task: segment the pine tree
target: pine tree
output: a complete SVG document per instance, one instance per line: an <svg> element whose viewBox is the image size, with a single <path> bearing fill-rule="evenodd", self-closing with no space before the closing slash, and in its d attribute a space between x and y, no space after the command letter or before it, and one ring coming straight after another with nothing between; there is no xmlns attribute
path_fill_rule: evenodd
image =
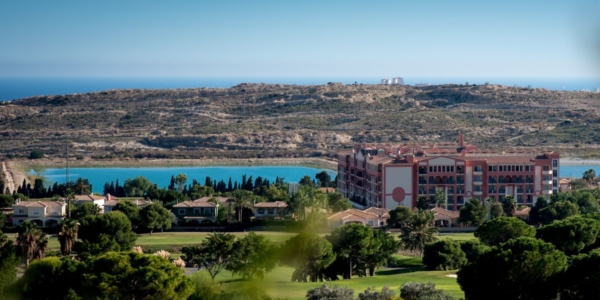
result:
<svg viewBox="0 0 600 300"><path fill-rule="evenodd" d="M227 190L228 192L233 191L232 180L232 179L233 178L229 177L228 185L227 186Z"/></svg>

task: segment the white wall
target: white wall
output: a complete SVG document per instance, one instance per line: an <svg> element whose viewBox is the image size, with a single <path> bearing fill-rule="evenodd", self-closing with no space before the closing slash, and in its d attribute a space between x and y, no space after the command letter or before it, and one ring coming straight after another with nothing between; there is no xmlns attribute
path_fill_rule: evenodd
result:
<svg viewBox="0 0 600 300"><path fill-rule="evenodd" d="M465 172L465 192L472 192L473 190L472 185L473 177L472 173L473 169L473 167L469 166L467 166ZM466 198L465 200L467 200Z"/></svg>
<svg viewBox="0 0 600 300"><path fill-rule="evenodd" d="M412 166L387 166L384 168L385 188L385 208L392 210L401 205L412 208L412 195L413 193L412 188L413 176L412 171ZM404 201L399 203L395 201L392 197L393 190L398 187L403 188L405 192L405 196Z"/></svg>

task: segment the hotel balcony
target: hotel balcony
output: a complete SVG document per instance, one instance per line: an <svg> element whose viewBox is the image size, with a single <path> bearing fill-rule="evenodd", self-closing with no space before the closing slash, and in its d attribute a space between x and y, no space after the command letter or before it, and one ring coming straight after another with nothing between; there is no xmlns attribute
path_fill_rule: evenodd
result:
<svg viewBox="0 0 600 300"><path fill-rule="evenodd" d="M482 175L483 175L483 171L473 171L473 175L477 176Z"/></svg>
<svg viewBox="0 0 600 300"><path fill-rule="evenodd" d="M543 194L548 195L552 195L553 191L551 190L543 190Z"/></svg>
<svg viewBox="0 0 600 300"><path fill-rule="evenodd" d="M553 175L553 171L552 170L548 170L546 171L542 171L542 174L545 175Z"/></svg>
<svg viewBox="0 0 600 300"><path fill-rule="evenodd" d="M473 185L478 186L482 185L483 182L481 181L473 181Z"/></svg>
<svg viewBox="0 0 600 300"><path fill-rule="evenodd" d="M483 193L483 191L473 191L473 195L477 196L481 196Z"/></svg>
<svg viewBox="0 0 600 300"><path fill-rule="evenodd" d="M553 184L553 181L551 180L544 180L543 179L542 184L551 185Z"/></svg>

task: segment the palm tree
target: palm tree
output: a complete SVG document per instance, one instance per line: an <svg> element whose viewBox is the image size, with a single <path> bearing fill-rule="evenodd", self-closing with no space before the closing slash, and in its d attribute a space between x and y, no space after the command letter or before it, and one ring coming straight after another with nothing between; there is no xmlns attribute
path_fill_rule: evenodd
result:
<svg viewBox="0 0 600 300"><path fill-rule="evenodd" d="M74 200L75 200L75 194L73 190L69 188L70 189L67 189L65 193L65 197L67 201L67 217L70 218L71 216L71 201Z"/></svg>
<svg viewBox="0 0 600 300"><path fill-rule="evenodd" d="M509 217L512 217L515 212L517 208L517 205L514 199L514 197L509 195L508 197L507 195L502 203L502 206L505 214Z"/></svg>
<svg viewBox="0 0 600 300"><path fill-rule="evenodd" d="M417 200L417 204L416 205L419 210L425 210L429 208L429 204L426 196L422 195L420 196L419 196Z"/></svg>
<svg viewBox="0 0 600 300"><path fill-rule="evenodd" d="M436 206L439 207L445 208L446 204L446 196L444 191L442 190L437 190L435 195L434 198Z"/></svg>
<svg viewBox="0 0 600 300"><path fill-rule="evenodd" d="M60 230L58 235L58 239L60 243L61 253L65 256L70 255L74 244L77 239L78 229L78 223L76 220L67 218L61 221L60 225Z"/></svg>
<svg viewBox="0 0 600 300"><path fill-rule="evenodd" d="M75 190L78 195L88 194L90 191L90 185L88 180L80 177L76 179L75 186Z"/></svg>
<svg viewBox="0 0 600 300"><path fill-rule="evenodd" d="M43 258L48 243L46 235L41 231L40 227L26 220L17 227L16 242L21 254L25 258L27 267L29 266L30 260L38 258Z"/></svg>
<svg viewBox="0 0 600 300"><path fill-rule="evenodd" d="M232 195L233 199L228 200L228 203L229 202L238 209L238 221L242 223L242 216L243 208L247 208L252 207L251 197L252 193L249 191L239 189L234 191L233 190Z"/></svg>
<svg viewBox="0 0 600 300"><path fill-rule="evenodd" d="M306 207L307 207L310 200L309 201L309 196L306 190L307 189L300 189L297 193L293 195L291 203L296 215L297 220L304 220L306 216Z"/></svg>
<svg viewBox="0 0 600 300"><path fill-rule="evenodd" d="M422 255L425 244L437 240L437 239L434 235L439 231L434 225L435 218L433 213L428 211L420 211L413 215L402 230L401 238L404 249L406 249L417 252L420 257Z"/></svg>
<svg viewBox="0 0 600 300"><path fill-rule="evenodd" d="M587 183L589 188L590 183L593 181L596 176L595 172L593 169L589 169L583 173L582 179L584 179Z"/></svg>

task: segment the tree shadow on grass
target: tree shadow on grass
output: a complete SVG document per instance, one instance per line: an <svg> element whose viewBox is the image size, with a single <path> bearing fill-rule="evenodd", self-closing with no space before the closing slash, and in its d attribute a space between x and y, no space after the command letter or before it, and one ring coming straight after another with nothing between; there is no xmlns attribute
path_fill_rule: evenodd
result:
<svg viewBox="0 0 600 300"><path fill-rule="evenodd" d="M382 275L380 276L393 275L402 274L416 272L425 270L425 269L424 265L420 267L400 268L388 268L376 271L377 276Z"/></svg>

